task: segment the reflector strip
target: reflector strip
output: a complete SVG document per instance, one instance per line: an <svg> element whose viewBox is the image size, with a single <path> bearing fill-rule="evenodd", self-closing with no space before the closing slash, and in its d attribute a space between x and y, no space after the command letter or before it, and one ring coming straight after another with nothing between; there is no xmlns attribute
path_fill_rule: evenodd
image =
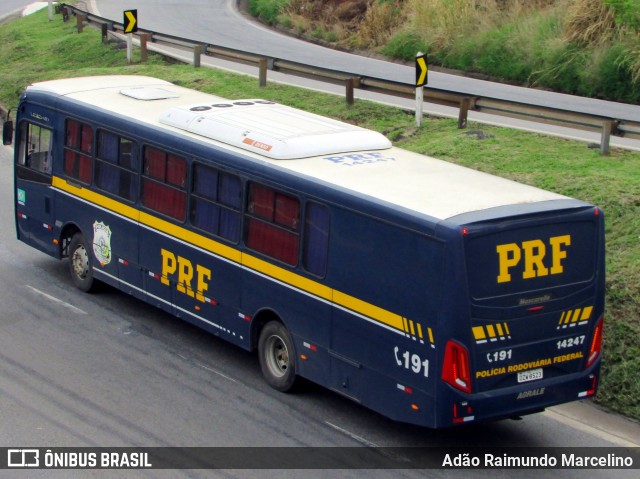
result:
<svg viewBox="0 0 640 479"><path fill-rule="evenodd" d="M492 324L484 326L476 326L472 327L472 332L477 344L486 344L488 341L495 342L499 340L503 341L511 338L510 332L507 322Z"/></svg>
<svg viewBox="0 0 640 479"><path fill-rule="evenodd" d="M589 319L591 315L593 308L594 307L591 306L584 308L582 314L580 318L581 321L585 321Z"/></svg>
<svg viewBox="0 0 640 479"><path fill-rule="evenodd" d="M587 324L592 314L593 310L593 306L588 306L583 308L579 308L562 312L558 324L557 329L579 326Z"/></svg>
<svg viewBox="0 0 640 479"><path fill-rule="evenodd" d="M399 384L397 384L397 388L404 392L408 394L413 394L413 389L409 387Z"/></svg>
<svg viewBox="0 0 640 479"><path fill-rule="evenodd" d="M309 343L307 342L303 342L303 346L309 349L314 352L317 352L317 346L314 344Z"/></svg>
<svg viewBox="0 0 640 479"><path fill-rule="evenodd" d="M577 322L580 315L581 309L581 308L574 310L574 312L573 317L571 321L573 323Z"/></svg>
<svg viewBox="0 0 640 479"><path fill-rule="evenodd" d="M487 324L486 329L490 338L490 341L497 341L496 334L493 325L488 325Z"/></svg>
<svg viewBox="0 0 640 479"><path fill-rule="evenodd" d="M486 343L486 336L484 328L481 326L477 326L472 328L472 331L475 339L478 344Z"/></svg>

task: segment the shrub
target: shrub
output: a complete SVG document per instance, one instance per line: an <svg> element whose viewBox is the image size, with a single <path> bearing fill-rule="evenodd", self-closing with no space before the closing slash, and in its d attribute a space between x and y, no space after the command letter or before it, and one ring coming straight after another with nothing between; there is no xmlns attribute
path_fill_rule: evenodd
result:
<svg viewBox="0 0 640 479"><path fill-rule="evenodd" d="M289 0L249 0L249 10L252 15L258 17L266 23L270 25L275 25L278 21L278 17L284 8L289 2Z"/></svg>

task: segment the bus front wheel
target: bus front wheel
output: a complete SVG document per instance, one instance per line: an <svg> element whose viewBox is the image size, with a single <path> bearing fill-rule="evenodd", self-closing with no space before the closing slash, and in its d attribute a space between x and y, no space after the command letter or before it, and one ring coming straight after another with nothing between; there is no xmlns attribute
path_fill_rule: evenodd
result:
<svg viewBox="0 0 640 479"><path fill-rule="evenodd" d="M296 381L296 360L293 342L289 333L283 324L277 321L271 321L265 325L260 334L258 349L261 368L264 377L268 384L275 389L284 392L290 391L293 388Z"/></svg>
<svg viewBox="0 0 640 479"><path fill-rule="evenodd" d="M94 283L93 271L91 261L90 253L83 236L81 233L76 233L72 238L69 247L69 267L72 280L75 286L81 290L87 292L91 291Z"/></svg>

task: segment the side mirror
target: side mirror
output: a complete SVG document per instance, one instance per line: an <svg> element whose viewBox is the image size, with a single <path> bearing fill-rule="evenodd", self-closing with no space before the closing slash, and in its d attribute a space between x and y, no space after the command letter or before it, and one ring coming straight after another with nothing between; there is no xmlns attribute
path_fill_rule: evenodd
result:
<svg viewBox="0 0 640 479"><path fill-rule="evenodd" d="M3 129L3 145L11 145L13 141L13 121L8 120L4 122Z"/></svg>

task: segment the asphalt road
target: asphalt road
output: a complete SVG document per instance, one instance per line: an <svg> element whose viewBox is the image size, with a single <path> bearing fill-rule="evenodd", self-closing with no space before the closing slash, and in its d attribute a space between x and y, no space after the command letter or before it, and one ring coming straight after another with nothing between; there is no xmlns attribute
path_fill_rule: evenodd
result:
<svg viewBox="0 0 640 479"><path fill-rule="evenodd" d="M273 57L374 77L409 83L414 82L415 68L394 63L338 51L295 39L264 27L238 12L235 0L191 0L187 2L177 2L170 0L137 0L138 22L141 28ZM640 121L640 106L583 98L569 95L490 82L430 70L428 88L444 89L520 102L631 120ZM468 116L471 121L515 128L592 143L600 144L600 133L586 131L470 111ZM286 83L344 96L344 87L269 71L269 80ZM111 0L85 0L87 8L96 14L123 23L124 4ZM415 101L357 89L354 96L411 110L415 110ZM257 76L256 68L205 57L203 63ZM457 118L459 109L425 102L424 114ZM611 137L611 146L640 150L640 141L617 137Z"/></svg>
<svg viewBox="0 0 640 479"><path fill-rule="evenodd" d="M328 68L408 83L413 83L415 76L415 68L329 49L292 38L273 31L243 17L236 9L236 0L192 0L181 2L173 0L136 0L135 7L138 11L138 25L142 28L228 47ZM512 86L467 78L460 76L431 71L429 75L429 87L447 89L498 98L573 110L618 118L623 116L640 122L640 106L593 100L550 92ZM121 2L110 0L86 0L87 5L101 16L123 22L123 12L127 7Z"/></svg>

